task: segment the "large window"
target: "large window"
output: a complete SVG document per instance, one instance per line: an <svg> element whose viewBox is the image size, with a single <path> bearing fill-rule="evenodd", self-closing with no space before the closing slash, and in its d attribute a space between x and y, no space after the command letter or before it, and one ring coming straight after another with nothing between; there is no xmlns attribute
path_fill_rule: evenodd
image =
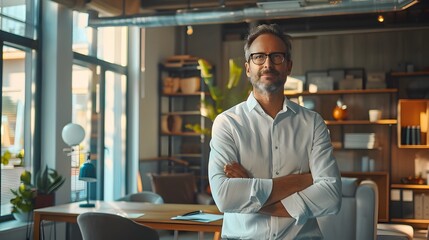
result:
<svg viewBox="0 0 429 240"><path fill-rule="evenodd" d="M113 199L121 195L124 185L119 179L125 179L125 168L124 161L125 157L126 121L125 111L126 95L126 67L125 69L127 46L122 44L127 42L126 28L113 28L93 29L86 26L87 14L74 12L73 17L73 40L74 62L72 76L72 91L73 103L72 110L73 122L79 124L85 128L86 136L80 147L81 153L72 157L72 172L71 201L78 201L86 198L86 184L78 179L77 175L80 165L89 151L91 159L98 169L97 184L96 192L99 199ZM90 193L94 196L95 192Z"/></svg>
<svg viewBox="0 0 429 240"><path fill-rule="evenodd" d="M18 35L33 39L37 39L37 33L36 29L37 23L36 19L37 19L36 15L37 3L40 1L34 0L2 0L0 3L0 24L1 30L7 32Z"/></svg>
<svg viewBox="0 0 429 240"><path fill-rule="evenodd" d="M0 35L1 63L1 105L1 143L0 198L1 202L0 215L0 221L11 218L11 209L10 200L13 196L10 189L17 189L20 183L20 175L24 169L33 171L32 155L34 134L35 118L35 112L34 105L35 97L34 93L35 75L35 58L37 50L36 33L36 22L34 21L36 13L36 1L26 0L4 0L0 2L0 27L2 31Z"/></svg>

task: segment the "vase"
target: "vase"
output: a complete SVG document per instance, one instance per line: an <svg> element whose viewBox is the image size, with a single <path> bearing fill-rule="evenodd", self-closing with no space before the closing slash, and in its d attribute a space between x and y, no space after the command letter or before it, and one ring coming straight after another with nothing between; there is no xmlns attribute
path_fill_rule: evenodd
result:
<svg viewBox="0 0 429 240"><path fill-rule="evenodd" d="M33 213L32 214L32 210L31 212L23 212L13 213L14 218L18 221L21 222L28 222L32 220L32 217L31 217Z"/></svg>

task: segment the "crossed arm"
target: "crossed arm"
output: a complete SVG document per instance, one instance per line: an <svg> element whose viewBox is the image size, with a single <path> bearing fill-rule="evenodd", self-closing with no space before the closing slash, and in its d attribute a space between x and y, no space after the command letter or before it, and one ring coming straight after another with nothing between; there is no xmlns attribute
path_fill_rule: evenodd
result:
<svg viewBox="0 0 429 240"><path fill-rule="evenodd" d="M259 211L260 213L273 216L286 217L291 217L281 202L281 200L295 193L303 190L313 184L313 180L311 174L295 174L274 178L273 179L273 185L271 193L264 205ZM248 171L238 163L232 163L224 166L224 170L225 174L228 178L249 178Z"/></svg>

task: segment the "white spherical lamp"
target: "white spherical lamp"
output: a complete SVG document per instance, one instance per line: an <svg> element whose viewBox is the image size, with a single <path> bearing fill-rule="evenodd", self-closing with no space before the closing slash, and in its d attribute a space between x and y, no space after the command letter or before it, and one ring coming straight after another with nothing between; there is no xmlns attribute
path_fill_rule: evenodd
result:
<svg viewBox="0 0 429 240"><path fill-rule="evenodd" d="M79 125L74 123L70 123L65 126L64 127L62 131L62 136L63 140L67 145L71 146L75 146L81 143L83 140L85 136L85 131L82 126Z"/></svg>

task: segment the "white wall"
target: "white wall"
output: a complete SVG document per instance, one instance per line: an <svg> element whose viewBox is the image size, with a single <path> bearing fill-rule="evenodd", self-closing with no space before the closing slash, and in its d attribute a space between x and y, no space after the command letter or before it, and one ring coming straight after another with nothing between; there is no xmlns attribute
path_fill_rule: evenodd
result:
<svg viewBox="0 0 429 240"><path fill-rule="evenodd" d="M175 43L176 39L174 27L167 27L163 28L152 28L142 29L142 65L140 101L140 128L139 132L140 140L140 159L145 158L152 158L158 156L158 96L159 92L158 69L158 63L163 62L166 58L175 54ZM150 172L156 167L156 163L154 162L149 164L145 163L141 164L142 168L143 190L151 190L149 179L146 177L146 173Z"/></svg>

